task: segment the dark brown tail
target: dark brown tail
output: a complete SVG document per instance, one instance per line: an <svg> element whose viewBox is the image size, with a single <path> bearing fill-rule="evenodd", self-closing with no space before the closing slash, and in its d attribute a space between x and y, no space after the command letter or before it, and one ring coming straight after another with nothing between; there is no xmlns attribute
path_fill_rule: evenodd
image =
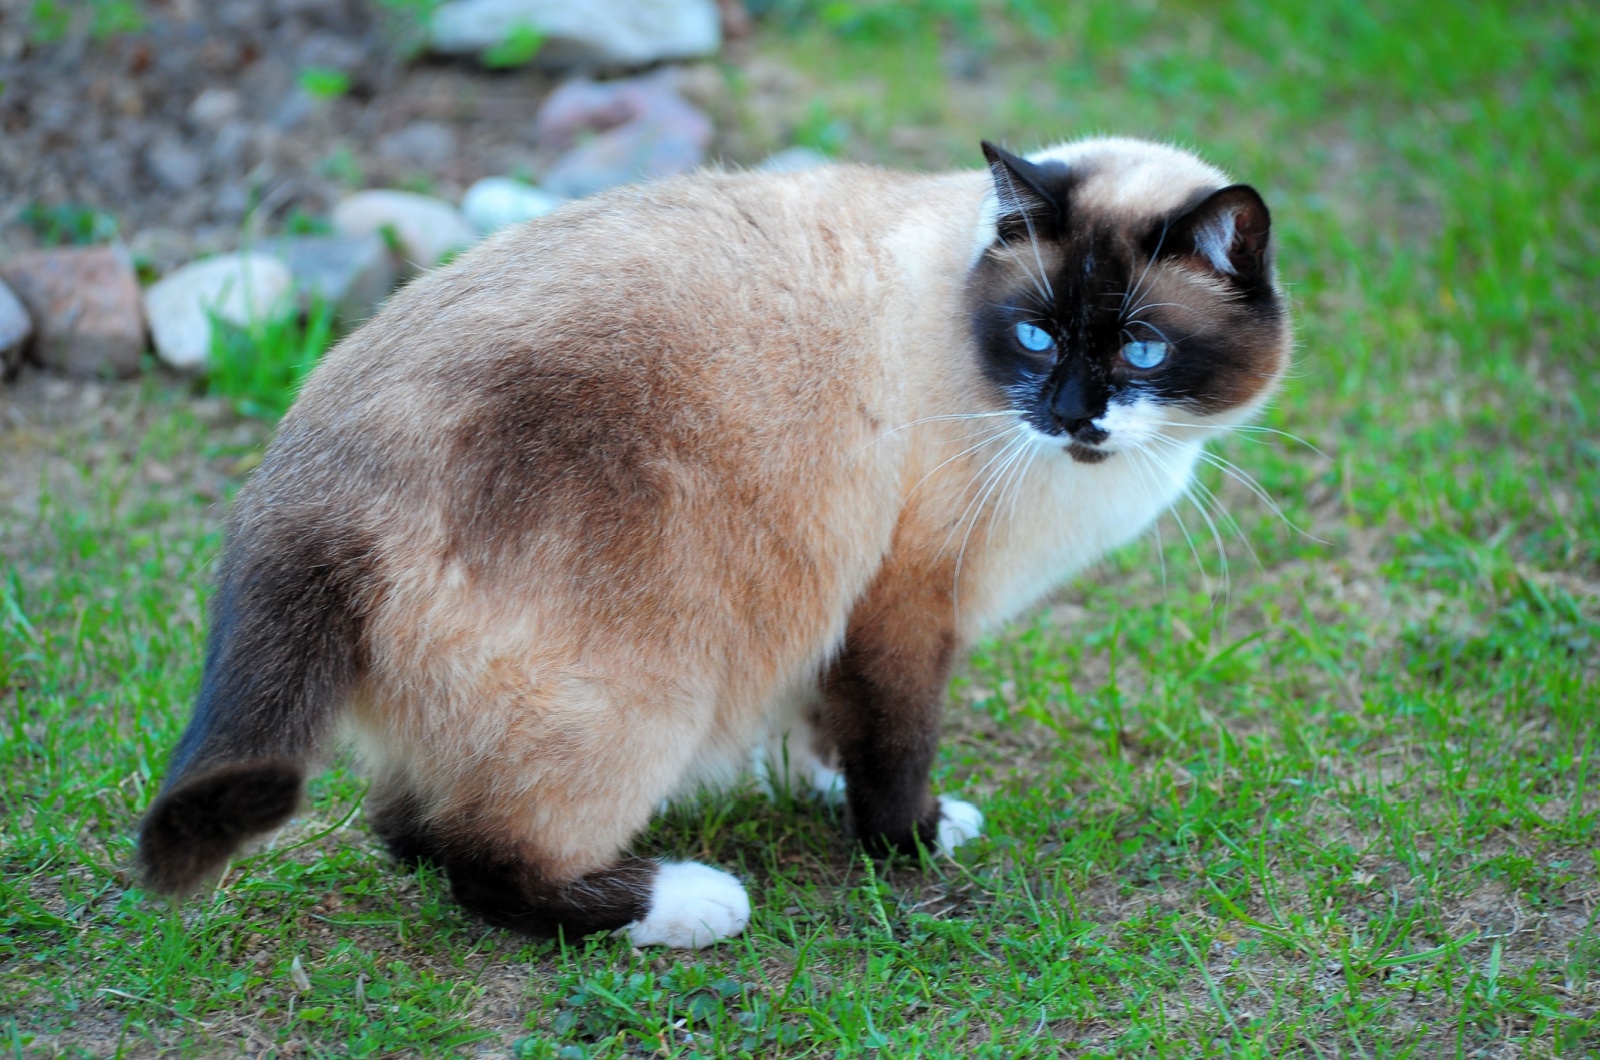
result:
<svg viewBox="0 0 1600 1060"><path fill-rule="evenodd" d="M215 875L248 839L282 825L296 809L309 762L316 756L365 663L365 609L371 585L371 544L356 532L303 531L296 533L257 532L246 542L230 542L213 607L202 686L190 722L173 754L164 786L141 825L139 856L148 885L162 892L188 892Z"/></svg>

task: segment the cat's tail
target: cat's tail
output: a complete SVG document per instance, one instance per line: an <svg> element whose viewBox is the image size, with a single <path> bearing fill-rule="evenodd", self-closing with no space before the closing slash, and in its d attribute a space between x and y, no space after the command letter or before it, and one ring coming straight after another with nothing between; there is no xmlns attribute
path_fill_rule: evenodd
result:
<svg viewBox="0 0 1600 1060"><path fill-rule="evenodd" d="M147 884L166 893L191 891L218 872L246 840L282 825L296 809L308 766L317 755L366 664L366 618L373 583L370 541L351 530L303 530L293 533L256 532L230 542L211 610L211 624L201 688L190 722L172 756L166 781L141 826L139 856Z"/></svg>

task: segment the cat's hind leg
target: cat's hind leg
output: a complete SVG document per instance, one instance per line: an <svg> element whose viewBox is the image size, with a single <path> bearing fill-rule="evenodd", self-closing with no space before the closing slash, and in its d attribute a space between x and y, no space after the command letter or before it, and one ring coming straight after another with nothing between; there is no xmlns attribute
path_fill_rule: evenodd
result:
<svg viewBox="0 0 1600 1060"><path fill-rule="evenodd" d="M379 783L377 800L368 813L372 826L398 860L412 866L425 861L443 868L457 902L489 923L536 937L552 937L561 931L574 938L597 931L624 932L635 945L699 948L741 932L749 921L750 903L742 884L730 874L695 862L666 862L645 858L624 858L599 868L576 873L566 870L533 843L515 838L505 821L494 822L482 813L453 814L430 811L422 800L393 783Z"/></svg>
<svg viewBox="0 0 1600 1060"><path fill-rule="evenodd" d="M743 931L751 909L744 887L732 875L701 864L619 856L633 836L645 826L663 794L673 789L698 746L665 710L636 709L619 719L610 704L622 698L592 682L567 682L561 702L548 708L539 702L540 689L525 689L505 698L488 695L479 700L476 721L496 728L471 733L474 745L494 749L464 770L459 764L461 733L452 752L445 733L406 741L410 753L368 751L377 774L366 810L373 829L402 863L430 862L442 868L459 903L489 923L537 937L576 937L598 931L622 932L635 944L698 948ZM560 726L563 707L570 718L580 691L587 697L578 710L590 724Z"/></svg>

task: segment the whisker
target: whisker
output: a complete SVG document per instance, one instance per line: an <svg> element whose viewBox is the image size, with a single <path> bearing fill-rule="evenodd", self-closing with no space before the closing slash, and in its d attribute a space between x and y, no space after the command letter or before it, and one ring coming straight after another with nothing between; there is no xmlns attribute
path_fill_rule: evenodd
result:
<svg viewBox="0 0 1600 1060"><path fill-rule="evenodd" d="M1284 438L1308 449L1322 458L1332 461L1332 457L1313 443L1297 435L1277 429L1258 425L1242 424L1205 424L1172 420L1165 420L1161 425L1196 429L1231 432L1269 434Z"/></svg>
<svg viewBox="0 0 1600 1060"><path fill-rule="evenodd" d="M1136 448L1129 450L1129 456L1136 456L1140 459L1134 465L1152 509L1158 514L1151 522L1149 531L1155 538L1164 599L1169 593L1163 541L1160 529L1160 507L1157 494L1152 491L1149 464L1149 458L1143 449Z"/></svg>
<svg viewBox="0 0 1600 1060"><path fill-rule="evenodd" d="M1049 300L1054 302L1054 293L1038 247L1038 238L1031 216L1024 208L1021 212L1028 233L1030 246L1032 250ZM1001 167L1014 201L1021 203L1023 199L1017 194L1015 183L1010 172Z"/></svg>
<svg viewBox="0 0 1600 1060"><path fill-rule="evenodd" d="M1214 596L1214 592L1210 587L1211 580L1194 540L1177 506L1173 506L1167 509L1177 523L1200 572L1203 581L1207 586L1208 595ZM1143 450L1158 470L1165 466L1165 462L1160 459L1160 455L1153 450Z"/></svg>
<svg viewBox="0 0 1600 1060"><path fill-rule="evenodd" d="M1142 303L1129 311L1130 315L1136 315L1146 310L1151 308L1174 307L1183 309L1190 312L1198 313L1199 311L1188 305L1183 303L1165 302L1167 303Z"/></svg>
<svg viewBox="0 0 1600 1060"><path fill-rule="evenodd" d="M964 449L943 461L925 474L918 481L906 494L908 500L925 482L949 464L1002 438L1013 431L1023 428L1021 423L991 429L976 443Z"/></svg>
<svg viewBox="0 0 1600 1060"><path fill-rule="evenodd" d="M1137 324L1157 333L1170 347L1178 345L1172 341L1162 329L1153 324L1141 319L1130 319L1125 322L1129 325Z"/></svg>
<svg viewBox="0 0 1600 1060"><path fill-rule="evenodd" d="M960 580L966 549L972 535L985 512L988 499L998 485L1004 482L1008 472L1025 453L1030 439L1024 434L1008 447L1009 454L1006 459L988 478L981 494L976 498L977 503L957 554L953 572L953 606L958 612L960 605ZM993 520L992 508L989 512L991 527Z"/></svg>
<svg viewBox="0 0 1600 1060"><path fill-rule="evenodd" d="M885 432L883 436L887 436L920 424L935 422L970 420L1012 416L1016 415L1015 411L1008 409L989 412L945 414L923 417L904 423Z"/></svg>
<svg viewBox="0 0 1600 1060"><path fill-rule="evenodd" d="M1290 519L1282 509L1259 482L1237 465L1223 457L1202 448L1198 450L1199 458L1241 484L1265 504L1276 517L1292 530L1309 540L1319 544L1328 545L1332 544L1317 537ZM1178 443L1158 435L1154 439L1177 449Z"/></svg>
<svg viewBox="0 0 1600 1060"><path fill-rule="evenodd" d="M1170 228L1170 219L1165 221L1157 244L1141 273L1139 278L1129 292L1129 296L1133 296L1142 289L1145 280L1149 273L1150 269L1159 256ZM1125 296L1121 307L1126 308L1129 297Z"/></svg>

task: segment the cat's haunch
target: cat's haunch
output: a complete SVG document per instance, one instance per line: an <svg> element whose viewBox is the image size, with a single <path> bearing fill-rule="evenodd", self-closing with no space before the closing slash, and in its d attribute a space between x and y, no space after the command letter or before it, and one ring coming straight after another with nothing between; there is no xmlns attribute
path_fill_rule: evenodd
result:
<svg viewBox="0 0 1600 1060"><path fill-rule="evenodd" d="M845 165L792 174L708 173L614 191L503 233L406 288L317 367L233 509L214 602L201 693L140 838L147 879L161 891L188 891L221 869L238 847L292 814L304 777L342 726L352 732L373 778L366 814L400 861L438 863L462 903L490 922L537 935L622 929L638 945L701 946L743 930L752 913L742 885L720 869L624 855L664 798L736 776L757 754L764 783L809 785L843 799L850 830L874 851L947 851L981 832L981 812L928 789L951 662L976 634L1025 610L1091 560L1145 529L1187 486L1208 434L1257 410L1283 372L1289 345L1288 313L1275 275L1268 209L1256 192L1176 148L1114 138L1071 143L1020 158L985 143L988 171L919 177Z"/></svg>

